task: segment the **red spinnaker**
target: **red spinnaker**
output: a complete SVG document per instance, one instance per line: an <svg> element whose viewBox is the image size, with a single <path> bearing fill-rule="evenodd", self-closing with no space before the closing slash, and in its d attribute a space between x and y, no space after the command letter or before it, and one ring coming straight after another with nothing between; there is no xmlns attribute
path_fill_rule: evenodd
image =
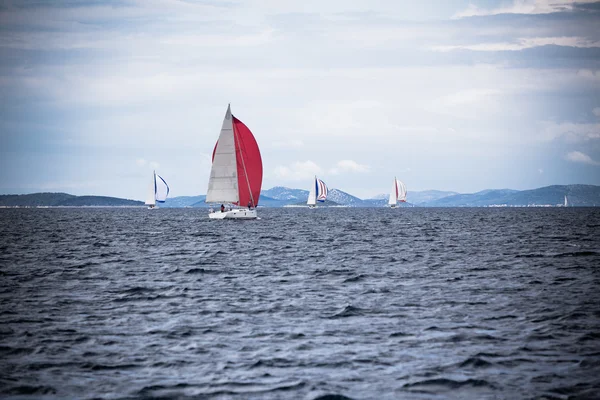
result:
<svg viewBox="0 0 600 400"><path fill-rule="evenodd" d="M262 161L260 151L257 143L252 133L246 125L238 119L233 116L233 125L235 145L238 177L239 199L239 206L245 206L251 202L254 207L258 204L262 182L263 172ZM250 191L248 188L249 183Z"/></svg>

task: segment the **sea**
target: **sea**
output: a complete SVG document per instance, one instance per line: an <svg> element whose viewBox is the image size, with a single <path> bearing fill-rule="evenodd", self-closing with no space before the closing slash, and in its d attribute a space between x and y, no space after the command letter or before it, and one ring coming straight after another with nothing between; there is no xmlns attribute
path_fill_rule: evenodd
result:
<svg viewBox="0 0 600 400"><path fill-rule="evenodd" d="M600 399L600 208L264 208L258 209L259 221L209 221L206 209L79 208L0 209L0 397L8 399L471 399Z"/></svg>

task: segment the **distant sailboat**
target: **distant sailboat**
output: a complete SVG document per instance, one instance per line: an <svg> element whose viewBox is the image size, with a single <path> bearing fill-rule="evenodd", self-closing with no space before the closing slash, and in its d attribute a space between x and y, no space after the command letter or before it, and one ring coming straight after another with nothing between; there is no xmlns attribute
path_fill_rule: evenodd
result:
<svg viewBox="0 0 600 400"><path fill-rule="evenodd" d="M390 195L388 205L393 208L396 207L398 201L401 202L406 202L407 189L403 182L399 181L395 177L393 182L393 186Z"/></svg>
<svg viewBox="0 0 600 400"><path fill-rule="evenodd" d="M156 202L164 203L168 195L169 191L169 187L164 179L153 171L153 177L151 182L150 182L147 199L145 203L148 207L148 209L156 208Z"/></svg>
<svg viewBox="0 0 600 400"><path fill-rule="evenodd" d="M568 200L566 194L564 197L564 207L568 207Z"/></svg>
<svg viewBox="0 0 600 400"><path fill-rule="evenodd" d="M314 183L311 188L307 202L308 208L316 208L316 202L323 202L327 199L328 189L326 185L323 181L319 179L315 176L314 179Z"/></svg>
<svg viewBox="0 0 600 400"><path fill-rule="evenodd" d="M207 194L205 202L221 204L221 209L209 212L209 219L257 219L257 213L255 208L258 204L262 182L263 169L259 147L252 133L247 126L231 114L230 106L228 106L219 137L214 149ZM232 204L241 208L224 207L224 204Z"/></svg>

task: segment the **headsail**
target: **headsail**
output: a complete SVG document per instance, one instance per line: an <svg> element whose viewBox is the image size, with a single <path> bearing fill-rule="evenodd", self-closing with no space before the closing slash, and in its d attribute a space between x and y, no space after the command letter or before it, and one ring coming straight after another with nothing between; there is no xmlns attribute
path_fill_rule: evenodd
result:
<svg viewBox="0 0 600 400"><path fill-rule="evenodd" d="M316 197L317 201L322 202L326 200L328 192L328 189L326 185L322 180L318 179L316 179L316 192L317 196Z"/></svg>
<svg viewBox="0 0 600 400"><path fill-rule="evenodd" d="M156 174L155 175L155 198L157 202L163 203L165 202L167 197L169 193L169 187L165 180L160 176Z"/></svg>
<svg viewBox="0 0 600 400"><path fill-rule="evenodd" d="M312 206L316 205L317 201L321 202L325 201L328 193L328 189L326 185L323 181L319 179L315 176L313 184L310 189L309 196L307 201L307 205Z"/></svg>
<svg viewBox="0 0 600 400"><path fill-rule="evenodd" d="M256 206L259 200L263 174L262 161L258 145L252 133L246 125L231 114L230 106L228 106L219 138L213 152L213 161L206 200L207 203L230 203L245 206L249 204Z"/></svg>
<svg viewBox="0 0 600 400"><path fill-rule="evenodd" d="M407 191L406 187L404 183L398 180L396 180L397 192L397 200L401 202L406 202Z"/></svg>

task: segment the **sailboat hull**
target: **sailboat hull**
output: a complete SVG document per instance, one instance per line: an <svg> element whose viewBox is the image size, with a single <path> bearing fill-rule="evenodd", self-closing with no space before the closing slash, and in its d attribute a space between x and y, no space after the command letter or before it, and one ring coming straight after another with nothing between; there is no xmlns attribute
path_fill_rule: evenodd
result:
<svg viewBox="0 0 600 400"><path fill-rule="evenodd" d="M218 211L209 213L209 218L212 219L257 219L257 214L256 209L233 209L231 210L222 212Z"/></svg>

